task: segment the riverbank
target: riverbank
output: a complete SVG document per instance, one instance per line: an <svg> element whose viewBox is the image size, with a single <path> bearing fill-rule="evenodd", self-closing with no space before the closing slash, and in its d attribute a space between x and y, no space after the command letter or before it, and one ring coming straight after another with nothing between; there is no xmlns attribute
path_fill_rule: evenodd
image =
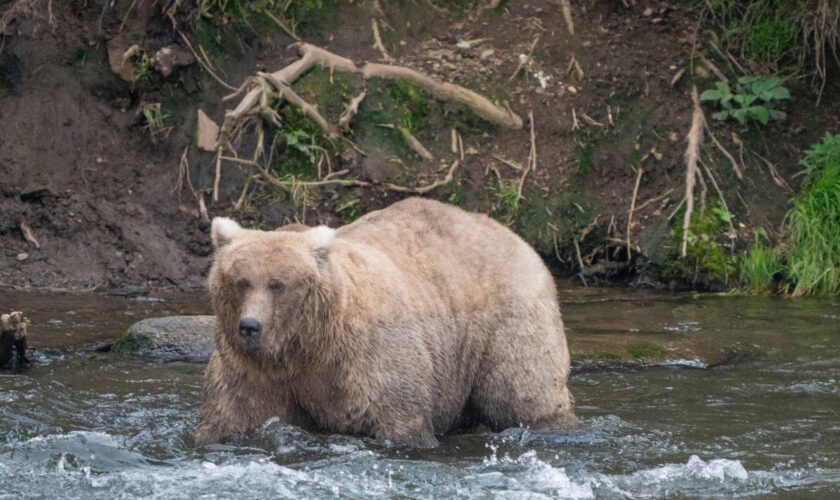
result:
<svg viewBox="0 0 840 500"><path fill-rule="evenodd" d="M730 261L745 253L761 228L775 244L789 198L798 191L801 153L840 124L838 79L829 77L820 104L808 79L785 80L792 98L775 104L785 117L763 126L713 121L714 104L703 105L716 141L731 154L740 172L713 141L703 143L701 158L710 170L698 178L697 217L690 229L699 243L688 259L678 259L684 193L686 137L692 122L691 88L713 89L721 74L734 82L739 75L712 47L698 41L699 5L624 6L603 0L572 5L573 35L561 10L547 0L489 10L451 10L385 3L374 13L367 4L328 3L322 22L299 25L303 40L359 63L384 60L371 27L372 17L391 61L473 90L523 119L522 128L506 128L403 82L372 82L315 68L294 83L293 89L335 123L345 104L364 87L368 94L343 139L324 142L318 127L286 105L276 104L283 125L269 144L268 178L247 163L224 160L198 146L199 110L219 125L237 101L221 100L228 92L219 79L236 88L258 70L275 71L300 59L293 38L268 19L253 16L247 25L217 12L195 18L193 2L186 2L169 18L159 5L122 0L101 6L36 3L4 20L0 71L0 201L0 287L119 290L139 293L199 289L210 262L207 217L229 215L248 225L270 229L291 220L339 226L412 193L392 189L437 186L422 194L490 215L507 224L537 248L558 273L588 284L619 283L641 287L724 289L733 272ZM250 158L254 137L246 134L235 150ZM423 160L404 132L418 140L434 159ZM175 54L171 68L161 64L159 54ZM315 186L333 172L333 184Z"/></svg>

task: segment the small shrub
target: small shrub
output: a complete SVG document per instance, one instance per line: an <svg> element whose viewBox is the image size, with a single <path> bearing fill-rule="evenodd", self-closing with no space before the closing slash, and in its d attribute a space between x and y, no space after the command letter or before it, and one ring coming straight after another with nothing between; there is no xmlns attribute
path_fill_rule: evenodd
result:
<svg viewBox="0 0 840 500"><path fill-rule="evenodd" d="M781 85L779 79L775 77L751 76L739 78L737 93L733 93L727 82L720 81L715 84L715 89L704 90L699 99L705 102L716 102L721 110L712 114L713 119L723 120L733 118L743 125L750 121L756 121L764 125L768 124L769 120L781 117L782 113L773 107L779 101L789 99L790 95L788 89Z"/></svg>

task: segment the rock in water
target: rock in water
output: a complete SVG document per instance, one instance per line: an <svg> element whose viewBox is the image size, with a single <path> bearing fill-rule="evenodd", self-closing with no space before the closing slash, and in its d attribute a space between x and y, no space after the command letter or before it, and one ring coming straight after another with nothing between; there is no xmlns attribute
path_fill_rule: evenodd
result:
<svg viewBox="0 0 840 500"><path fill-rule="evenodd" d="M114 352L131 354L152 361L165 362L180 361L202 363L206 363L213 349L216 324L215 316L171 316L167 317L144 319L132 325L125 334L116 341L113 346Z"/></svg>

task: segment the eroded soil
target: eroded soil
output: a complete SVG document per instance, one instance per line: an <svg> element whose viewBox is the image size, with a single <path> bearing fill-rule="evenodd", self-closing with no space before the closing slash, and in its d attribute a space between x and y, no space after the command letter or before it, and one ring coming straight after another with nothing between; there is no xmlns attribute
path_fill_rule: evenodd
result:
<svg viewBox="0 0 840 500"><path fill-rule="evenodd" d="M166 78L154 71L131 84L113 72L108 59L136 44L150 54L165 46L186 50L181 39L155 2L104 2L52 2L28 2L32 9L0 23L0 241L0 280L3 286L143 289L200 287L209 264L208 224L199 217L197 198L186 182L177 183L182 155L189 160L189 183L206 201L210 216L225 214L266 229L294 219L338 225L348 218L335 208L351 199L360 213L386 206L405 194L370 188L324 188L307 212L257 185L239 211L232 210L246 174L239 168L226 164L221 181L221 200L213 204L209 196L215 168L214 156L192 146L198 108L219 122L233 104L220 100L228 92L196 64L183 66ZM574 4L575 35L568 34L560 9L553 1L507 2L502 10L444 12L417 1L398 6L383 1L386 46L399 63L479 91L527 118L523 130L464 127L464 157L454 182L427 195L486 212L510 223L566 275L581 271L571 240L578 239L584 267L602 266L601 276L641 284L659 284L658 276L644 265L662 246L683 191L685 135L690 123L692 83L702 90L718 79L696 59L697 14L692 3L651 2L629 8L615 1L591 0ZM809 81L787 81L795 99L783 106L788 118L755 132L713 122L716 136L737 155L732 132L771 161L795 191L800 152L840 123L836 81L831 80L818 107ZM747 152L745 182L738 182L725 160L710 147L714 170L735 216L738 241L743 246L755 227L778 228L792 192L773 183L766 165ZM215 31L217 43L206 43L208 56L223 79L237 87L257 70L273 71L297 59L290 37L278 29L255 24L253 33ZM323 26L302 32L305 40L357 61L381 59L370 30L371 11L364 5L342 3ZM403 167L395 168L390 156L373 145L362 158L339 155L336 169L348 168L350 178L418 184L440 176L436 165L424 165L407 154ZM521 174L497 158L525 165L530 151L528 113L533 111L538 167L527 179L515 222L490 187L499 180L516 181ZM417 133L441 162L454 161L447 122ZM168 114L166 133L151 138L140 111L149 103L162 103ZM649 257L626 267L627 218L638 168L643 169L631 231L633 254ZM195 45L205 40L186 16L187 1L176 18ZM512 79L521 57L533 46L531 62ZM20 223L29 226L41 247L25 240ZM0 6L4 13L20 2L4 2Z"/></svg>

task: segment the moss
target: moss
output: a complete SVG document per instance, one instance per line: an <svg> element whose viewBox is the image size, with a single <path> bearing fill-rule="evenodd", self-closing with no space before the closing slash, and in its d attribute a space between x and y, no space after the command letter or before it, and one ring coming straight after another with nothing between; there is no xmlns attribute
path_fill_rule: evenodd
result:
<svg viewBox="0 0 840 500"><path fill-rule="evenodd" d="M128 332L115 341L112 348L112 352L120 354L137 354L149 350L152 345L152 340L145 336L132 334Z"/></svg>
<svg viewBox="0 0 840 500"><path fill-rule="evenodd" d="M660 360L667 357L669 353L666 349L651 343L643 342L628 344L626 348L628 353L633 359L640 360Z"/></svg>
<svg viewBox="0 0 840 500"><path fill-rule="evenodd" d="M346 104L355 94L355 88L351 79L345 72L335 72L331 75L329 71L319 67L315 67L299 78L293 85L294 90L309 103L316 104L320 112L331 122L336 122Z"/></svg>
<svg viewBox="0 0 840 500"><path fill-rule="evenodd" d="M572 354L571 359L575 361L605 362L621 360L621 356L612 353L606 352L602 352L600 353L580 353Z"/></svg>

